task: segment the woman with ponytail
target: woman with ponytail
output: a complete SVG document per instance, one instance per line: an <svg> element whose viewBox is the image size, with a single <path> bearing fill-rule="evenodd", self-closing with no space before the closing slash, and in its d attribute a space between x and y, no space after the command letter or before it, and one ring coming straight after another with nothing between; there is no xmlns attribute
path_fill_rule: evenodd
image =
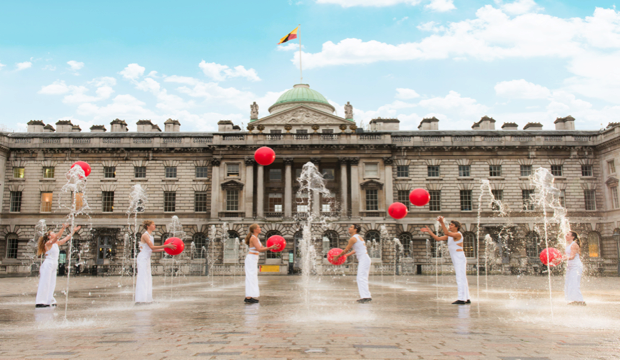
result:
<svg viewBox="0 0 620 360"><path fill-rule="evenodd" d="M583 265L580 259L580 253L581 241L578 234L574 231L570 231L565 235L566 243L566 250L563 259L567 261L567 268L565 278L565 298L569 305L586 305L580 290L580 283L583 271Z"/></svg>
<svg viewBox="0 0 620 360"><path fill-rule="evenodd" d="M159 246L154 246L154 238L152 234L156 227L155 223L150 220L145 220L143 223L144 232L141 238L140 245L140 251L137 257L137 270L138 272L136 280L135 297L135 304L145 304L153 302L152 293L152 286L151 263L150 259L153 252L163 252L165 248L176 249L175 244L170 244Z"/></svg>
<svg viewBox="0 0 620 360"><path fill-rule="evenodd" d="M62 235L69 224L63 224L61 230L57 233L49 231L39 238L37 252L37 256L41 256L45 252L46 257L40 268L40 276L36 300L36 308L56 307L56 301L54 297L54 292L56 284L57 269L58 267L59 247L65 244L72 237L74 233L80 229L80 226L74 228L72 233L61 240L58 240Z"/></svg>
<svg viewBox="0 0 620 360"><path fill-rule="evenodd" d="M250 304L260 302L256 298L260 296L258 281L258 265L259 253L279 247L279 245L274 245L270 247L263 247L258 237L261 232L261 227L257 224L253 224L249 227L249 231L245 239L245 244L249 247L249 251L245 259L245 297L244 302Z"/></svg>

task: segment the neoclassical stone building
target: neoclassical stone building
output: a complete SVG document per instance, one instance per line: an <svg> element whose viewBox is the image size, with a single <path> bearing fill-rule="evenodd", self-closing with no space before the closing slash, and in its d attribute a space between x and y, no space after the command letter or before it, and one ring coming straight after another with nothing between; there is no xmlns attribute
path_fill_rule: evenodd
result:
<svg viewBox="0 0 620 360"><path fill-rule="evenodd" d="M620 127L615 122L602 131L575 130L573 117L557 118L553 131L531 122L520 130L515 123L505 123L498 130L494 119L484 116L467 131L440 130L438 118L422 119L417 131L400 131L398 119L373 119L366 130L356 128L351 104L345 105L344 117L335 115L335 109L320 93L300 84L283 94L262 118L256 103L251 105L250 122L245 130L227 120L220 121L217 133L182 132L179 120L167 120L163 131L149 120L138 120L136 132L129 132L125 120L113 119L108 130L105 125L93 126L88 133L64 119L52 126L36 120L29 121L27 133L0 133L0 274L27 274L36 269L28 242L35 237L35 224L43 218L50 227L61 223L68 213L61 203L70 201L72 194L61 194L66 172L77 159L88 162L92 168L86 191L78 200L90 206L90 218L80 217L77 222L85 226L76 238L82 271L115 274L134 253L130 239L138 232L126 214L131 189L137 183L147 190L148 202L138 219L152 219L157 223L156 244L169 237L171 217L176 214L182 224L188 246L180 262L180 270L191 274L240 270L244 254L233 239L243 239L250 223L261 223L265 237L280 233L289 243L283 253L261 255L262 270L286 273L297 268L296 246L300 236L300 220L308 210L326 217L325 224L313 227L317 247L324 250L347 243L347 226L353 222L363 223L363 236L371 243L374 271L390 269L396 262L399 272L426 273L445 261L436 247L420 230L424 226L434 226L437 215L462 221L470 270L484 265L485 249L483 238L488 234L497 246L491 270L509 273L540 272L539 252L544 246L541 211L528 202L534 190L528 177L541 166L553 174L573 227L584 239L583 254L590 273L617 273L620 211L616 160L620 160ZM317 165L332 196L317 197L309 210L307 198L296 196L301 168L307 161ZM409 216L399 221L387 216L387 207L396 200L408 204L407 195L414 188L427 188L432 201L424 207L409 206ZM508 217L500 217L485 195L482 199L480 223L478 215L481 179L489 179L492 194L510 209ZM266 167L255 164L252 153L261 146L269 146L277 152L276 162ZM153 257L154 272L161 273L169 260L158 254ZM393 238L398 238L403 246L402 254L396 253ZM556 244L555 225L550 225L551 243ZM356 267L352 258L348 270Z"/></svg>

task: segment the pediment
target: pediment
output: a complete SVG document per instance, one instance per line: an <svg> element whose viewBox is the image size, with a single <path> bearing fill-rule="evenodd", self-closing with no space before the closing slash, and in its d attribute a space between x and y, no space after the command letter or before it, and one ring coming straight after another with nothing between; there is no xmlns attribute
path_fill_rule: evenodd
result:
<svg viewBox="0 0 620 360"><path fill-rule="evenodd" d="M221 184L221 188L224 189L229 189L233 190L234 189L238 190L242 190L244 186L244 183L241 182L233 179L225 181Z"/></svg>
<svg viewBox="0 0 620 360"><path fill-rule="evenodd" d="M610 176L606 181L606 185L609 187L618 186L619 181L616 177Z"/></svg>
<svg viewBox="0 0 620 360"><path fill-rule="evenodd" d="M365 190L367 189L369 190L376 189L380 190L383 189L383 183L377 180L371 179L360 183L360 187Z"/></svg>
<svg viewBox="0 0 620 360"><path fill-rule="evenodd" d="M288 124L293 125L311 125L315 124L320 125L338 125L343 124L350 125L355 123L343 118L302 104L294 107L262 118L251 123L256 126L260 124L265 125L284 125Z"/></svg>

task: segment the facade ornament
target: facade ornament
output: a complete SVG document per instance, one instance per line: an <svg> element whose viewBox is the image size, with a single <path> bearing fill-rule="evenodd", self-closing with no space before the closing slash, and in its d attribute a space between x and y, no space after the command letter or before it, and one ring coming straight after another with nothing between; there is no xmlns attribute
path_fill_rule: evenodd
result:
<svg viewBox="0 0 620 360"><path fill-rule="evenodd" d="M350 158L349 159L349 163L354 166L357 166L359 163L359 157L352 157Z"/></svg>
<svg viewBox="0 0 620 360"><path fill-rule="evenodd" d="M312 157L314 158L310 158L310 160L314 165L318 166L320 163L321 159L317 157Z"/></svg>
<svg viewBox="0 0 620 360"><path fill-rule="evenodd" d="M347 164L349 162L349 158L345 157L339 157L338 160L340 164Z"/></svg>
<svg viewBox="0 0 620 360"><path fill-rule="evenodd" d="M318 124L314 124L310 127L314 130L315 133L319 130L320 126Z"/></svg>
<svg viewBox="0 0 620 360"><path fill-rule="evenodd" d="M391 157L385 157L384 159L383 157L384 164L387 165L392 165L394 161L395 160Z"/></svg>
<svg viewBox="0 0 620 360"><path fill-rule="evenodd" d="M256 102L252 102L254 103L250 105L251 110L251 114L250 119L253 120L258 120L259 108L258 104Z"/></svg>
<svg viewBox="0 0 620 360"><path fill-rule="evenodd" d="M249 158L245 158L244 161L246 166L252 166L254 165L256 161L255 162L254 158L248 157Z"/></svg>
<svg viewBox="0 0 620 360"><path fill-rule="evenodd" d="M247 130L251 133L254 129L255 128L253 124L248 124L247 126Z"/></svg>
<svg viewBox="0 0 620 360"><path fill-rule="evenodd" d="M258 129L261 134L265 128L265 125L261 124L260 123L257 127L257 129Z"/></svg>
<svg viewBox="0 0 620 360"><path fill-rule="evenodd" d="M219 167L221 163L221 159L217 158L213 158L211 161L211 165L213 166L217 166Z"/></svg>
<svg viewBox="0 0 620 360"><path fill-rule="evenodd" d="M340 124L339 127L340 130L344 133L346 130L347 129L347 125L345 124Z"/></svg>
<svg viewBox="0 0 620 360"><path fill-rule="evenodd" d="M293 165L294 161L294 158L283 158L283 161L285 165Z"/></svg>
<svg viewBox="0 0 620 360"><path fill-rule="evenodd" d="M285 129L288 134L292 129L293 128L291 124L287 124L284 126L284 130Z"/></svg>
<svg viewBox="0 0 620 360"><path fill-rule="evenodd" d="M344 107L345 115L345 119L352 120L353 118L353 108L349 101Z"/></svg>
<svg viewBox="0 0 620 360"><path fill-rule="evenodd" d="M353 131L355 131L357 129L357 125L356 124L353 124L349 125L349 128Z"/></svg>

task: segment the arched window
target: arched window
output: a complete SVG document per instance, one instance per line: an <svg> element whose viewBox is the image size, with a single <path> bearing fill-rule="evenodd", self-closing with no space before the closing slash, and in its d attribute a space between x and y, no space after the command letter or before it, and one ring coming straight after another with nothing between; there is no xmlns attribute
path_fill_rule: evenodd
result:
<svg viewBox="0 0 620 360"><path fill-rule="evenodd" d="M369 230L363 235L369 254L372 259L382 259L382 245L380 232L375 230Z"/></svg>
<svg viewBox="0 0 620 360"><path fill-rule="evenodd" d="M6 257L8 258L17 259L18 251L18 235L14 233L13 233L6 235L7 246L7 250Z"/></svg>
<svg viewBox="0 0 620 360"><path fill-rule="evenodd" d="M600 242L600 236L597 232L593 231L588 234L587 239L587 251L588 257L593 258L599 258L600 256L600 249L601 251ZM582 252L583 254L584 250L582 247Z"/></svg>
<svg viewBox="0 0 620 360"><path fill-rule="evenodd" d="M228 230L228 239L233 239L237 238L241 239L241 238L238 232L234 230Z"/></svg>
<svg viewBox="0 0 620 360"><path fill-rule="evenodd" d="M322 236L322 248L323 256L326 257L328 252L330 249L340 247L339 244L339 237L338 233L332 230L327 230L329 231L324 232Z"/></svg>
<svg viewBox="0 0 620 360"><path fill-rule="evenodd" d="M272 236L277 235L281 236L280 232L276 230L270 230L265 234L263 246L266 246L266 243L268 239ZM281 256L281 252L266 251L266 258L269 259L273 259L280 258Z"/></svg>
<svg viewBox="0 0 620 360"><path fill-rule="evenodd" d="M411 257L413 249L412 248L413 237L411 233L407 232L403 232L397 237L400 241L403 247L404 255L406 257Z"/></svg>
<svg viewBox="0 0 620 360"><path fill-rule="evenodd" d="M298 230L294 235L294 254L295 258L299 258L300 260L302 253L301 255L300 246L301 242L303 239L303 230Z"/></svg>
<svg viewBox="0 0 620 360"><path fill-rule="evenodd" d="M533 231L530 231L526 236L526 253L527 257L533 259L537 259L539 256L539 247L540 237L538 233Z"/></svg>
<svg viewBox="0 0 620 360"><path fill-rule="evenodd" d="M442 252L441 243L447 243L444 241L437 241L431 238L430 240L431 248L431 257L434 258L442 258L443 256ZM438 236L442 236L443 235L437 234Z"/></svg>
<svg viewBox="0 0 620 360"><path fill-rule="evenodd" d="M207 254L208 243L207 242L207 236L203 233L195 233L192 237L192 241L194 244L194 252L193 257L196 258L205 258Z"/></svg>
<svg viewBox="0 0 620 360"><path fill-rule="evenodd" d="M475 234L471 232L466 232L464 233L463 234L463 249L466 257L471 258L475 258L477 253L476 245L476 241Z"/></svg>
<svg viewBox="0 0 620 360"><path fill-rule="evenodd" d="M72 253L75 254L79 254L79 253L81 249L81 236L77 233L73 235L71 243L72 243Z"/></svg>

